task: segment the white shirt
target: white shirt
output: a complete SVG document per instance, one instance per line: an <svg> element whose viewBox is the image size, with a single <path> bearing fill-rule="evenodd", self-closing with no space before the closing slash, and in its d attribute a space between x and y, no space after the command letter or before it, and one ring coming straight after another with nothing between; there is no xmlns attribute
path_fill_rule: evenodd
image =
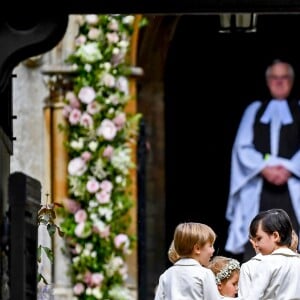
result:
<svg viewBox="0 0 300 300"><path fill-rule="evenodd" d="M250 289L253 276L257 267L257 265L262 259L263 255L259 253L246 262L242 263L240 269L239 279L238 286L239 287L238 292L239 296L242 297L248 295Z"/></svg>
<svg viewBox="0 0 300 300"><path fill-rule="evenodd" d="M245 296L239 296L238 299L245 300L300 300L300 256L289 248L279 248L269 255L262 256L262 260L258 262L252 276L252 283L247 296L242 289L243 284L241 282L241 294Z"/></svg>
<svg viewBox="0 0 300 300"><path fill-rule="evenodd" d="M194 259L190 258L181 258L172 266L165 271L160 277L154 300L217 300L222 298L218 291L214 274L210 269L204 267ZM225 298L228 299L235 299L233 298Z"/></svg>

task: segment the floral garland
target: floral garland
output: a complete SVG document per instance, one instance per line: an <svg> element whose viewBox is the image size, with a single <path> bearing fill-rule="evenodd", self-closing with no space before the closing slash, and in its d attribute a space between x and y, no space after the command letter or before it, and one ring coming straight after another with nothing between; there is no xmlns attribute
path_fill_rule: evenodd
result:
<svg viewBox="0 0 300 300"><path fill-rule="evenodd" d="M73 286L74 299L92 300L96 299L115 300L126 300L133 299L126 285L128 273L125 259L134 245L136 237L127 233L131 221L128 213L133 204L133 200L130 191L130 170L135 167L132 157L132 143L135 142L140 114L128 114L124 108L132 98L129 93L128 81L129 67L126 60L130 46L135 16L129 15L82 15L80 19L79 32L75 42L76 47L74 52L68 57L67 62L74 65L77 71L72 91L66 92L64 114L67 125L62 127L67 135L66 147L69 155L68 172L68 199L64 200L62 212L63 220L60 226L65 235L68 253L71 257L70 270L70 276Z"/></svg>
<svg viewBox="0 0 300 300"><path fill-rule="evenodd" d="M219 284L224 280L230 278L230 275L231 277L233 271L238 270L240 270L240 262L235 259L230 259L228 263L215 275L216 283Z"/></svg>

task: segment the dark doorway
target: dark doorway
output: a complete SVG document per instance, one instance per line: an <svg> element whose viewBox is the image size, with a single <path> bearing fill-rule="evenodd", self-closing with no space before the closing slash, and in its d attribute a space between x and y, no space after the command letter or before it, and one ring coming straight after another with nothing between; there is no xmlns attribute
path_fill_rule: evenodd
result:
<svg viewBox="0 0 300 300"><path fill-rule="evenodd" d="M231 148L241 115L245 107L250 101L267 96L264 76L265 68L273 60L279 58L291 62L296 72L296 80L294 93L299 96L299 92L300 62L300 48L297 44L297 36L300 29L300 15L259 15L257 19L257 31L253 33L219 33L219 16L215 15L182 16L169 49L165 73L166 149L166 250L172 240L174 228L179 222L192 221L205 223L213 227L218 236L215 246L216 250L215 254L225 254L223 249L227 236L228 223L225 219L225 211L229 186Z"/></svg>

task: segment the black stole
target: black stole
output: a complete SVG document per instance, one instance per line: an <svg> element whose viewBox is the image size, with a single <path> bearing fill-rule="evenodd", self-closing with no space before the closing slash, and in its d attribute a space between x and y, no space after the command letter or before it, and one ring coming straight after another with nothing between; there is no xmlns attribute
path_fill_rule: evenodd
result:
<svg viewBox="0 0 300 300"><path fill-rule="evenodd" d="M286 158L291 158L300 148L300 110L298 100L288 100L288 103L293 120L293 123L286 125L282 125L280 131L279 151L278 156ZM270 124L264 124L259 121L264 112L270 100L268 101L264 101L257 113L254 124L254 138L253 143L257 151L261 152L264 155L270 153Z"/></svg>

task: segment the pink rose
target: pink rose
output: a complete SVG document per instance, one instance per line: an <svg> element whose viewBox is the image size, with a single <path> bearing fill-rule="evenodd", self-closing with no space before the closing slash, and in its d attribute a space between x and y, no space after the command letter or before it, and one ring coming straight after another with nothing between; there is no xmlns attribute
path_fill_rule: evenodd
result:
<svg viewBox="0 0 300 300"><path fill-rule="evenodd" d="M89 151L85 151L81 154L81 158L86 162L90 160L92 156L92 155Z"/></svg>
<svg viewBox="0 0 300 300"><path fill-rule="evenodd" d="M76 283L74 287L73 286L73 291L75 295L80 295L84 292L85 288L85 286L81 283Z"/></svg>
<svg viewBox="0 0 300 300"><path fill-rule="evenodd" d="M92 115L96 114L96 113L100 112L101 108L100 104L98 102L94 101L92 102L87 105L87 112Z"/></svg>
<svg viewBox="0 0 300 300"><path fill-rule="evenodd" d="M100 237L105 238L109 237L110 233L110 228L111 227L107 226L105 227L99 231L99 233Z"/></svg>
<svg viewBox="0 0 300 300"><path fill-rule="evenodd" d="M80 205L77 201L67 198L63 200L63 204L65 209L71 213L73 213L73 214L80 209Z"/></svg>
<svg viewBox="0 0 300 300"><path fill-rule="evenodd" d="M75 41L75 44L78 46L83 45L86 41L86 37L83 35L81 35L77 37Z"/></svg>
<svg viewBox="0 0 300 300"><path fill-rule="evenodd" d="M88 38L92 40L95 40L100 36L101 32L99 29L95 28L91 28L88 33Z"/></svg>
<svg viewBox="0 0 300 300"><path fill-rule="evenodd" d="M103 154L103 156L110 159L112 157L114 149L111 145L109 145L104 149Z"/></svg>
<svg viewBox="0 0 300 300"><path fill-rule="evenodd" d="M79 123L81 116L81 111L79 109L75 108L73 109L72 109L69 115L69 120L70 124L75 125Z"/></svg>
<svg viewBox="0 0 300 300"><path fill-rule="evenodd" d="M80 123L83 127L88 128L92 128L93 126L93 120L91 116L87 113L86 112L82 114L80 121Z"/></svg>
<svg viewBox="0 0 300 300"><path fill-rule="evenodd" d="M76 223L80 223L86 221L87 217L87 214L85 210L81 209L79 210L75 213L74 218Z"/></svg>
<svg viewBox="0 0 300 300"><path fill-rule="evenodd" d="M125 234L118 234L114 239L114 243L116 248L120 249L121 248L127 248L129 245L129 240L127 235Z"/></svg>
<svg viewBox="0 0 300 300"><path fill-rule="evenodd" d="M108 32L106 35L106 37L108 41L108 43L113 44L113 43L117 43L119 41L119 37L117 33L115 32Z"/></svg>
<svg viewBox="0 0 300 300"><path fill-rule="evenodd" d="M83 279L86 284L90 286L92 283L92 273L90 271L86 271L84 275L84 279Z"/></svg>
<svg viewBox="0 0 300 300"><path fill-rule="evenodd" d="M93 193L93 194L97 192L98 191L100 187L100 184L95 178L91 178L93 179L90 179L87 183L86 187L89 193Z"/></svg>
<svg viewBox="0 0 300 300"><path fill-rule="evenodd" d="M109 22L108 27L111 31L117 31L119 28L119 24L117 20L113 19Z"/></svg>
<svg viewBox="0 0 300 300"><path fill-rule="evenodd" d="M113 185L111 181L107 180L103 180L100 184L100 188L104 191L108 192L109 194L112 191L113 187Z"/></svg>
<svg viewBox="0 0 300 300"><path fill-rule="evenodd" d="M92 285L97 286L101 285L102 281L103 281L104 277L102 273L93 273L91 277L91 281Z"/></svg>
<svg viewBox="0 0 300 300"><path fill-rule="evenodd" d="M63 115L65 118L69 118L70 113L72 110L71 106L69 105L65 105L63 108Z"/></svg>
<svg viewBox="0 0 300 300"><path fill-rule="evenodd" d="M74 92L68 91L66 94L66 98L69 102L70 106L73 108L78 108L80 107L80 103L76 96Z"/></svg>
<svg viewBox="0 0 300 300"><path fill-rule="evenodd" d="M75 228L75 232L74 232L77 237L83 238L87 238L92 232L90 227L85 222L81 222L80 224L79 222Z"/></svg>
<svg viewBox="0 0 300 300"><path fill-rule="evenodd" d="M102 204L104 204L109 203L110 199L110 193L107 193L106 191L103 191L96 193L96 195L95 195L98 202Z"/></svg>
<svg viewBox="0 0 300 300"><path fill-rule="evenodd" d="M123 112L119 114L113 119L113 122L116 126L118 130L122 129L126 122L126 114Z"/></svg>

